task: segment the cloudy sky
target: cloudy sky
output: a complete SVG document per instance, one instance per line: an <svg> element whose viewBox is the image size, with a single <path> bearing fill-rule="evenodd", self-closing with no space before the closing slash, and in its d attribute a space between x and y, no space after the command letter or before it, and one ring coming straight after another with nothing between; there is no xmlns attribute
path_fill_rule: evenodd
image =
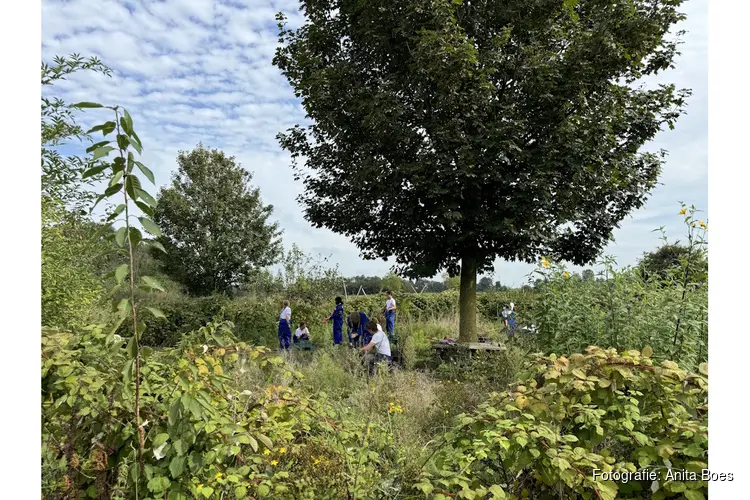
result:
<svg viewBox="0 0 750 500"><path fill-rule="evenodd" d="M115 71L112 79L94 74L80 74L54 87L55 94L70 102L87 101L124 105L130 112L144 147L144 163L154 171L158 187L169 183L178 150L190 150L199 143L224 150L254 174L253 184L259 186L265 202L275 205L274 217L284 229L284 245L296 243L310 254L330 255L344 275L384 275L391 265L387 262L362 260L356 247L345 237L309 226L295 200L303 185L294 181L287 154L281 150L275 138L276 133L304 120L304 112L284 78L271 63L277 40L275 13L285 11L293 26L301 23L296 1L140 0L43 0L42 50L44 62L55 56L73 53L98 56ZM688 0L683 7L688 19L678 28L687 31L676 68L658 78L693 90L686 115L681 118L674 131L663 131L647 149L667 149L670 153L658 187L644 208L632 214L615 233L616 241L605 250L623 265L633 264L642 253L657 247L660 238L653 230L664 225L673 240L683 235L678 200L707 210L707 0ZM494 278L510 285L524 284L533 266L497 261ZM101 117L89 111L82 124L102 122Z"/></svg>

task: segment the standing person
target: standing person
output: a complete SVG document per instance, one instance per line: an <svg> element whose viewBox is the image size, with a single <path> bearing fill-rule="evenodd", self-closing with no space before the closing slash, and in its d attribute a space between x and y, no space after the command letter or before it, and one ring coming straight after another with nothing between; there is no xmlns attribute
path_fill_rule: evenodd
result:
<svg viewBox="0 0 750 500"><path fill-rule="evenodd" d="M306 322L301 322L294 335L293 342L296 344L302 341L310 341L309 335L309 331L307 327Z"/></svg>
<svg viewBox="0 0 750 500"><path fill-rule="evenodd" d="M336 297L335 302L336 306L332 314L327 318L323 320L323 324L330 320L333 320L333 337L334 345L338 345L342 343L342 332L344 317L344 306L341 297Z"/></svg>
<svg viewBox="0 0 750 500"><path fill-rule="evenodd" d="M386 304L385 309L386 331L388 335L389 340L394 338L395 324L396 301L394 299L391 291L387 289L386 294L388 298Z"/></svg>
<svg viewBox="0 0 750 500"><path fill-rule="evenodd" d="M377 350L375 356L371 356L369 362L369 372L370 376L375 374L376 363L383 361L390 367L392 359L391 354L390 343L387 337L382 330L378 331L377 323L373 321L369 321L366 325L366 331L370 333L372 339L359 350L366 352L374 348Z"/></svg>
<svg viewBox="0 0 750 500"><path fill-rule="evenodd" d="M288 300L283 300L283 308L280 314L279 321L278 334L280 349L285 350L290 348L292 334L291 329L291 314L292 312Z"/></svg>
<svg viewBox="0 0 750 500"><path fill-rule="evenodd" d="M504 308L503 313L504 323L509 337L512 337L515 332L517 324L516 323L514 309L515 305L511 301L510 305Z"/></svg>
<svg viewBox="0 0 750 500"><path fill-rule="evenodd" d="M351 345L356 346L366 345L372 335L369 335L365 327L370 320L364 312L353 312L347 317L348 334L348 338Z"/></svg>

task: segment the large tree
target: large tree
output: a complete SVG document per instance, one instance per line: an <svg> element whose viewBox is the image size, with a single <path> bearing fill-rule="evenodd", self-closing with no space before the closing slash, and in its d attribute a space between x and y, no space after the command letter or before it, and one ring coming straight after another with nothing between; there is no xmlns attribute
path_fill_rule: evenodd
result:
<svg viewBox="0 0 750 500"><path fill-rule="evenodd" d="M407 277L432 276L441 269L460 276L460 340L476 339L476 273L491 270L495 258L533 262L542 254L582 265L595 259L625 215L642 205L657 180L664 154L638 151L665 125L671 126L681 113L687 93L667 84L645 88L634 85L641 78L672 66L678 43L667 33L683 16L677 11L683 0L513 0L498 1L422 0L320 0L301 2L306 22L296 30L287 29L280 14L280 44L274 60L301 99L312 126L296 126L280 136L282 146L291 152L295 169L307 188L301 199L309 222L349 236L367 259L396 257L396 271Z"/></svg>
<svg viewBox="0 0 750 500"><path fill-rule="evenodd" d="M180 151L177 158L178 170L173 176L171 186L160 189L153 217L163 234L160 239L166 250L162 258L166 273L185 286L190 293L201 296L215 292L230 292L247 280L255 270L273 264L281 252L279 224L267 222L274 207L262 204L259 189L249 186L253 175L244 169L231 157L216 149L207 149L200 145L191 152Z"/></svg>

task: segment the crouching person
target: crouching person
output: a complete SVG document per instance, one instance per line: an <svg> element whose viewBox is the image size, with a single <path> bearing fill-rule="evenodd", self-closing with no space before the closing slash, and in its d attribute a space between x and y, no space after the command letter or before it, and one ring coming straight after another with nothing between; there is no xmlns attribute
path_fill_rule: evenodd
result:
<svg viewBox="0 0 750 500"><path fill-rule="evenodd" d="M374 321L369 321L364 328L371 337L370 342L359 350L368 352L375 348L376 352L374 356L370 354L369 365L369 374L374 376L376 369L376 363L384 361L390 369L392 359L390 345L388 338L383 331L378 329L378 324Z"/></svg>

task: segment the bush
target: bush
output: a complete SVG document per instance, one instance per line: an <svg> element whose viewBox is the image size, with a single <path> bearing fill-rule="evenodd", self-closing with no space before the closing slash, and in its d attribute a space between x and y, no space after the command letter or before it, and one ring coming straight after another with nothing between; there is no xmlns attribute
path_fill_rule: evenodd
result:
<svg viewBox="0 0 750 500"><path fill-rule="evenodd" d="M518 497L539 498L638 498L705 498L708 484L700 476L708 461L707 418L707 365L700 365L700 373L688 373L669 360L654 365L650 350L618 352L590 346L585 353L564 357L536 357L510 390L495 394L476 411L461 416L459 425L449 432L415 488L430 498L442 491L467 499L490 494L494 498ZM593 474L594 469L604 472L633 473L638 469L648 468L658 472L656 479L616 482ZM669 480L664 470L695 472L698 478Z"/></svg>
<svg viewBox="0 0 750 500"><path fill-rule="evenodd" d="M236 498L314 499L316 492L324 491L332 498L376 498L385 477L391 473L392 456L390 434L375 422L365 424L340 418L326 399L303 396L292 387L272 385L257 391L248 391L240 384L242 371L249 365L271 377L283 376L293 381L300 379L280 357L236 341L230 331L231 323L212 323L185 337L178 348L155 352L143 347L140 417L146 431L141 439L136 425L132 364L122 341L96 327L75 335L42 332L43 460L45 498L131 498L137 490L141 499ZM140 439L145 445L141 459L138 452Z"/></svg>

